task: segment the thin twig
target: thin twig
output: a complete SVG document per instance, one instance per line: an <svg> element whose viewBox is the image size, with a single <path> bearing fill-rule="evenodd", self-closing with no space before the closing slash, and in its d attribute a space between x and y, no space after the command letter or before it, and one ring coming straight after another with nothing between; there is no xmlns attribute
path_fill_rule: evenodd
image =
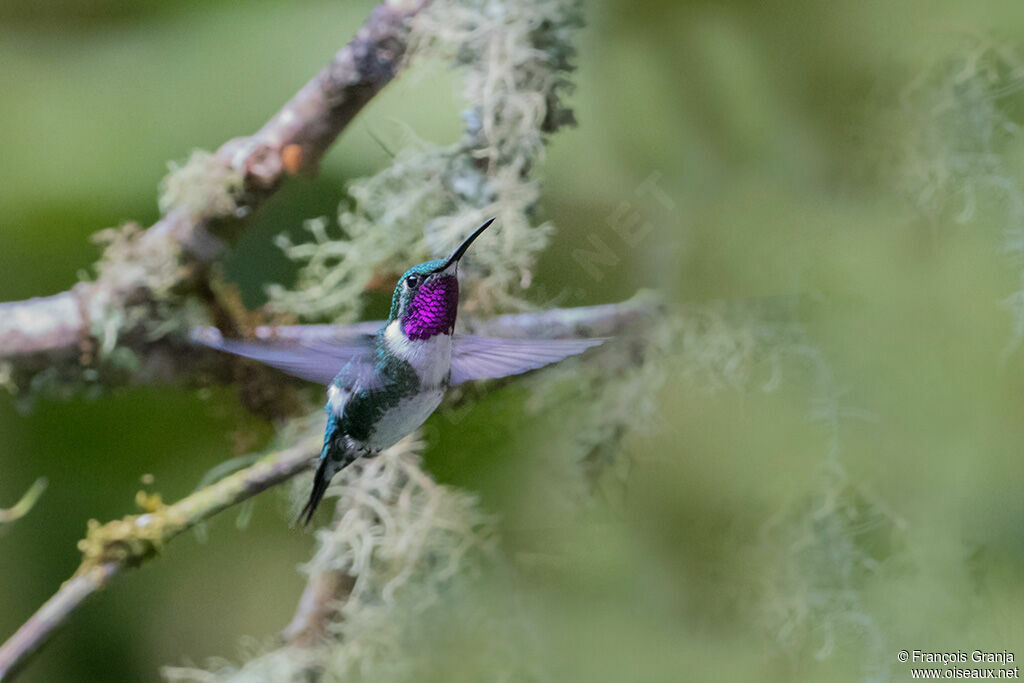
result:
<svg viewBox="0 0 1024 683"><path fill-rule="evenodd" d="M0 508L0 524L9 523L21 518L30 511L47 487L47 480L41 477L34 482L21 498L11 507L6 509Z"/></svg>
<svg viewBox="0 0 1024 683"><path fill-rule="evenodd" d="M93 568L86 572L77 574L62 585L61 589L44 604L0 649L0 680L7 680L15 675L21 666L46 642L52 634L88 596L102 588L121 568L117 563L111 562Z"/></svg>
<svg viewBox="0 0 1024 683"><path fill-rule="evenodd" d="M8 681L90 595L103 587L123 569L136 567L152 557L170 540L204 520L231 506L243 501L310 468L319 450L317 439L307 439L298 445L269 455L250 467L238 472L175 503L145 514L129 516L103 525L92 522L86 537L79 545L83 553L82 563L75 573L0 649L0 681Z"/></svg>

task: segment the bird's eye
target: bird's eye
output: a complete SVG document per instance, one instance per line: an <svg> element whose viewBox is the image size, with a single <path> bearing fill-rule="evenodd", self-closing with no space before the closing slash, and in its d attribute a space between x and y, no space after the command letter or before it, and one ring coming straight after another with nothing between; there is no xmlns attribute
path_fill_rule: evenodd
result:
<svg viewBox="0 0 1024 683"><path fill-rule="evenodd" d="M409 288L416 288L419 283L419 277L415 275L411 275L406 279L406 283Z"/></svg>

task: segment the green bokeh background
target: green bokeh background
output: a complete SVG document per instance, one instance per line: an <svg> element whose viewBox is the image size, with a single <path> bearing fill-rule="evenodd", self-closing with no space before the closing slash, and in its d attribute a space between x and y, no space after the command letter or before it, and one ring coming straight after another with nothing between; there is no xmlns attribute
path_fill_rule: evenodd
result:
<svg viewBox="0 0 1024 683"><path fill-rule="evenodd" d="M840 457L850 481L885 503L896 522L877 558L884 567L854 585L883 642L884 662L857 636L843 637L830 657L814 658L823 635L812 630L805 649L781 655L758 612L756 587L774 559L757 540L766 522L819 490L828 437L809 417L813 379L794 372L771 394L754 387L703 396L672 376L659 392L664 430L624 445L636 462L623 500L600 501L583 520L561 527L539 435L558 421L524 412L525 390L512 386L484 399L456 426L434 420L429 427L428 467L441 479L480 493L485 507L501 517L510 553L555 555L562 569L531 574L523 590L537 617L537 637L550 648L550 670L564 680L863 680L865 665L878 664L894 681L909 677L896 650L1009 650L1024 658L1024 376L1020 352L1006 356L1013 320L999 302L1018 288L1019 269L1003 251L1003 222L983 205L973 221L923 220L879 166L907 130L886 124L885 111L931 56L966 36L985 36L1008 46L1024 46L1024 15L1017 2L589 2L580 44L578 90L572 99L580 127L557 135L543 165L543 211L560 229L539 265L535 301L574 305L623 300L642 287L659 288L669 300L699 301L813 293L820 300L808 322L810 338L828 360L845 404L858 410L840 423ZM373 5L367 2L168 2L4 0L0 19L0 301L53 293L71 286L99 254L89 234L131 218L147 225L158 217L154 192L168 161L254 130L356 30ZM244 412L230 387L206 392L128 388L94 401L40 402L27 416L0 395L0 505L9 505L40 475L51 485L30 516L0 531L0 638L12 632L78 566L75 545L90 518L109 520L131 511L142 473L151 473L166 500L188 494L205 472L236 451L237 433L259 447L272 429ZM24 681L157 681L159 666L241 655L243 635L265 643L287 623L304 582L296 567L311 556L313 537L287 528L283 497L263 496L246 531L227 513L210 523L207 542L184 536L142 571L128 573L84 608L24 673ZM299 235L303 219L334 213L347 181L389 163L375 137L400 145L406 124L423 138L445 143L459 136L458 78L430 63L403 76L376 98L329 153L319 178L291 182L262 211L229 256L227 271L252 306L262 302L262 283L289 280L293 269L271 243L281 230ZM611 246L620 260L593 278L572 255L593 236ZM611 225L624 208L653 226L636 244L625 244ZM1020 141L1001 148L1011 183L1024 187ZM669 201L637 192L646 180L655 182Z"/></svg>

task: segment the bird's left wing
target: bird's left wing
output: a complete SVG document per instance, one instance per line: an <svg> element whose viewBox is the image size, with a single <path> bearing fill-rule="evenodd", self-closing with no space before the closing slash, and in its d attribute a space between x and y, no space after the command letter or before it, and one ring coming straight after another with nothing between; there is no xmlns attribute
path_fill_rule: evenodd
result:
<svg viewBox="0 0 1024 683"><path fill-rule="evenodd" d="M455 334L452 344L451 373L450 384L454 385L473 380L498 378L518 374L547 365L601 344L607 340L602 338L549 340L539 339L513 339L482 337L473 335Z"/></svg>
<svg viewBox="0 0 1024 683"><path fill-rule="evenodd" d="M344 366L357 370L361 367L372 367L375 339L374 335L361 333L345 335L339 334L329 335L325 334L306 339L294 340L272 338L252 341L225 339L217 329L210 327L195 330L192 335L193 340L205 346L259 361L296 377L323 384L329 384Z"/></svg>

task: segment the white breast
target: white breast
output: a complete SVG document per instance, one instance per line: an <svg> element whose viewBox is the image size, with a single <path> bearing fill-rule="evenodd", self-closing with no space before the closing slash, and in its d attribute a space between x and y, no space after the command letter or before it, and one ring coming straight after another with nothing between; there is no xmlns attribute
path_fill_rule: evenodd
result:
<svg viewBox="0 0 1024 683"><path fill-rule="evenodd" d="M417 372L423 389L432 389L446 383L450 372L452 336L445 334L439 334L424 340L409 340L402 330L400 322L396 320L386 326L384 339L392 353L399 358L408 362Z"/></svg>

